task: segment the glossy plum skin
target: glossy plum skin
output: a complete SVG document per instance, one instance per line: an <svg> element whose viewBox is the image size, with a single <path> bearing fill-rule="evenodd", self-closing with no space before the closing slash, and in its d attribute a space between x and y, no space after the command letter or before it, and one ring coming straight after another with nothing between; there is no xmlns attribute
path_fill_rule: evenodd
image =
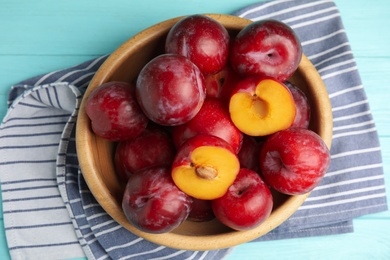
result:
<svg viewBox="0 0 390 260"><path fill-rule="evenodd" d="M113 142L128 140L137 136L145 129L149 120L141 110L136 100L134 92L134 86L126 82L112 81L113 82L104 83L93 91L87 99L85 109L87 114L90 119L93 132L99 136Z"/></svg>
<svg viewBox="0 0 390 260"><path fill-rule="evenodd" d="M116 172L122 182L126 183L131 174L135 174L149 167L164 166L170 166L173 161L176 151L171 137L169 133L161 128L156 126L148 126L139 136L127 141L119 142L116 148L114 160Z"/></svg>
<svg viewBox="0 0 390 260"><path fill-rule="evenodd" d="M167 126L178 125L187 122L195 116L200 109L206 97L206 91L203 74L200 71L189 59L177 54L161 54L153 59L145 65L139 74L136 84L136 98L147 117L158 124Z"/></svg>
<svg viewBox="0 0 390 260"><path fill-rule="evenodd" d="M172 27L167 36L165 44L165 53L174 53L182 55L190 59L194 64L198 66L202 73L206 74L211 73L215 73L221 70L226 64L228 60L229 47L230 37L225 27L212 18L202 15L191 15L181 19Z"/></svg>
<svg viewBox="0 0 390 260"><path fill-rule="evenodd" d="M237 156L238 156L240 163L241 168L246 168L252 170L256 172L259 172L259 165L258 160L262 143L257 141L254 137L246 135L244 135L243 139L242 146Z"/></svg>
<svg viewBox="0 0 390 260"><path fill-rule="evenodd" d="M189 215L187 219L191 221L198 222L202 222L209 221L215 218L215 216L212 209L212 201L210 200L204 200L193 198L192 208Z"/></svg>
<svg viewBox="0 0 390 260"><path fill-rule="evenodd" d="M125 215L129 222L142 231L156 234L168 232L174 229L184 222L188 216L191 209L192 200L190 196L179 190L171 178L169 167L153 167L144 170L143 173L131 175L126 186L122 202L122 207Z"/></svg>
<svg viewBox="0 0 390 260"><path fill-rule="evenodd" d="M296 70L300 62L302 55L302 48L300 42L295 33L288 25L276 20L262 20L251 23L241 30L235 38L232 43L230 54L230 64L239 74L245 76L254 75L269 76L281 81L287 80Z"/></svg>
<svg viewBox="0 0 390 260"><path fill-rule="evenodd" d="M236 230L246 230L254 228L264 222L271 213L273 206L273 198L270 190L266 184L256 172L248 169L242 168L237 176L236 180L230 187L224 196L212 201L212 205L213 211L218 220L219 220L224 224L229 227Z"/></svg>
<svg viewBox="0 0 390 260"><path fill-rule="evenodd" d="M260 169L265 181L274 189L282 193L290 195L298 195L307 193L314 189L322 179L326 172L330 164L330 153L326 145L318 134L308 129L296 127L292 127L276 133L269 137L263 144L260 155Z"/></svg>
<svg viewBox="0 0 390 260"><path fill-rule="evenodd" d="M185 124L173 127L172 132L173 139L176 146L178 148L187 140L196 135L203 134L216 136L224 140L230 144L236 153L240 150L242 143L243 135L232 122L227 108L221 100L214 98L206 98L202 107L195 117Z"/></svg>
<svg viewBox="0 0 390 260"><path fill-rule="evenodd" d="M308 128L310 123L311 110L309 101L305 93L294 84L290 82L287 81L283 83L289 88L289 89L294 99L294 100L296 107L296 115L293 123L292 126L299 127Z"/></svg>
<svg viewBox="0 0 390 260"><path fill-rule="evenodd" d="M237 84L242 78L232 69L230 65L226 65L223 69L216 73L212 74L207 74L203 76L205 77L206 93L207 97L218 98L224 103L228 104L232 93Z"/></svg>

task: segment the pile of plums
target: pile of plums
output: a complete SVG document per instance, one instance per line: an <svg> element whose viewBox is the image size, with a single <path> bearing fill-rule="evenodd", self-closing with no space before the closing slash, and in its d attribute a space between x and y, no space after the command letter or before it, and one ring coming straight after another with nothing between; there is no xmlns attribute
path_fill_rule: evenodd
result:
<svg viewBox="0 0 390 260"><path fill-rule="evenodd" d="M205 15L190 15L179 20L170 30L166 37L165 51L151 60L142 68L135 82L108 82L93 90L86 103L86 111L95 134L117 144L114 162L117 175L124 185L122 205L124 213L131 224L143 231L153 233L169 232L186 220L195 221L209 221L215 218L233 230L246 230L259 226L270 214L273 207L273 198L271 190L290 195L303 194L312 190L320 182L330 163L329 150L319 135L309 129L310 115L310 104L304 92L289 80L300 64L302 53L300 41L290 27L278 20L261 20L247 25L237 35L232 35L217 21Z"/></svg>

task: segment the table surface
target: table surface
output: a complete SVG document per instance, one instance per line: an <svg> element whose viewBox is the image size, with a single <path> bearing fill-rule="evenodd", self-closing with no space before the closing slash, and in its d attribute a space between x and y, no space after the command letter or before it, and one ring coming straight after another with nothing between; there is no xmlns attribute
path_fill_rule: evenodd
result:
<svg viewBox="0 0 390 260"><path fill-rule="evenodd" d="M194 0L190 1L170 0L145 0L141 1L111 0L58 1L44 0L31 1L25 0L0 0L0 116L3 117L6 111L6 99L8 90L11 85L29 77L74 65L113 51L127 39L139 31L161 21L178 16L197 13L224 13L229 14L247 5L258 2L262 0ZM361 76L380 138L387 192L390 188L390 109L389 105L390 93L388 86L390 82L390 4L389 0L365 1L334 0L340 12ZM302 259L390 259L390 211L359 217L353 221L355 232L349 234L284 240L256 243L248 243L238 246L227 259ZM2 213L0 219L0 259L9 259L3 224Z"/></svg>

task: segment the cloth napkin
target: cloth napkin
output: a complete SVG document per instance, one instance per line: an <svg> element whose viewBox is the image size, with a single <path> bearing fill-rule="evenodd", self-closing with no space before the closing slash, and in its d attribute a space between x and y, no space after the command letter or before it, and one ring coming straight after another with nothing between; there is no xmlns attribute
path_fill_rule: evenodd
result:
<svg viewBox="0 0 390 260"><path fill-rule="evenodd" d="M9 109L0 127L0 177L2 192L5 230L10 253L13 259L49 259L86 257L90 259L221 259L233 249L207 251L193 251L177 250L154 244L134 235L120 226L106 214L91 194L80 171L75 146L75 127L79 105L84 91L96 71L108 56L106 55L73 67L28 79L13 86L9 94ZM297 212L279 227L255 241L336 234L353 232L352 219L364 215L387 210L387 205L380 147L375 126L364 90L338 10L332 1L307 0L289 1L280 0L260 3L243 8L234 14L254 21L266 18L274 18L284 21L294 29L302 42L304 52L317 68L328 90L333 110L334 122L331 165L323 180Z"/></svg>

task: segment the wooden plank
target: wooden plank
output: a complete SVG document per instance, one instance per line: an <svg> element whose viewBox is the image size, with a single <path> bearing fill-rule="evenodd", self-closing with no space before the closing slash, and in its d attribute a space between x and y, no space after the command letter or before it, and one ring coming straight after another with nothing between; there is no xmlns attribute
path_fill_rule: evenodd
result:
<svg viewBox="0 0 390 260"><path fill-rule="evenodd" d="M12 85L29 78L45 73L70 67L94 58L99 56L91 55L18 55L17 56L11 55L2 55L0 58L0 64L7 64L7 66L2 66L0 72L0 94L5 95L7 94L9 89Z"/></svg>
<svg viewBox="0 0 390 260"><path fill-rule="evenodd" d="M268 259L330 259L334 260L343 259L352 259L357 260L362 259L390 259L390 243L388 242L390 226L388 219L379 219L375 221L365 220L358 220L354 221L354 226L355 232L347 234L319 237L314 237L306 239L292 239L252 243L247 243L236 247L226 260L241 259L249 260Z"/></svg>
<svg viewBox="0 0 390 260"><path fill-rule="evenodd" d="M378 113L378 115L389 112L389 104L383 101L390 97L389 88L389 84L386 83L390 81L390 75L389 71L390 67L390 54L389 57L365 57L359 56L355 58L362 82L370 104L371 111L374 113ZM390 118L385 121L389 122Z"/></svg>
<svg viewBox="0 0 390 260"><path fill-rule="evenodd" d="M149 1L130 2L123 0L112 1L98 0L93 2L72 0L55 3L51 0L29 1L13 1L7 0L2 2L0 10L0 17L3 17L1 26L5 28L12 28L12 30L2 30L0 45L0 53L15 54L32 54L37 55L58 54L67 55L71 54L94 55L104 54L112 51L124 41L141 30L169 18L196 13L231 13L247 5L259 2L259 0L233 0L226 4L222 2L213 4L207 1L190 1L185 4L179 0L172 0L167 4L165 0Z"/></svg>
<svg viewBox="0 0 390 260"><path fill-rule="evenodd" d="M390 19L387 18L390 12L390 6L388 0L379 0L375 1L375 5L372 1L356 1L352 2L347 0L335 0L334 2L338 7L341 14L342 20L350 42L353 51L356 56L367 57L390 57L390 51L388 47L390 44L390 35L388 32L388 28L390 28Z"/></svg>
<svg viewBox="0 0 390 260"><path fill-rule="evenodd" d="M4 66L0 66L0 115L1 119L5 116L7 108L5 103L7 99L9 90L11 86L21 81L38 75L56 70L67 68L97 57L98 56L82 55L69 55L65 56L59 55L52 55L48 56L42 55L0 55L0 64L7 64Z"/></svg>
<svg viewBox="0 0 390 260"><path fill-rule="evenodd" d="M229 5L211 4L203 5L201 1L189 2L185 5L180 4L179 0L164 4L163 0L155 1L153 5L146 1L140 1L132 6L123 0L107 4L102 0L94 1L92 12L90 2L73 0L54 4L51 0L31 1L2 1L0 12L2 18L2 27L14 30L4 30L0 44L0 53L27 54L86 54L97 55L113 51L113 47L119 44L138 31L164 19L187 14L209 12L230 13L244 6L259 1L230 1ZM366 56L383 56L382 51L387 49L390 37L388 33L378 33L375 29L378 25L378 18L388 16L389 10L386 0L377 0L375 5L367 1L361 1L357 4L350 5L350 1L342 0L335 0L339 8L354 51L358 53L362 52ZM389 19L380 19L380 28L389 28L390 23ZM367 38L379 39L368 46L359 43L366 42ZM127 9L131 8L142 10L148 10L148 12L138 12ZM127 8L117 8L122 5ZM66 37L72 34L76 37Z"/></svg>
<svg viewBox="0 0 390 260"><path fill-rule="evenodd" d="M7 243L5 235L0 235L0 259L6 260L10 259L10 258L8 250L3 250L7 248ZM0 226L3 230L4 225L3 218L2 216L0 219Z"/></svg>
<svg viewBox="0 0 390 260"><path fill-rule="evenodd" d="M382 158L385 175L385 185L387 193L387 200L390 201L390 175L388 174L390 170L390 117L389 104L385 101L390 99L390 91L388 91L388 86L387 82L390 82L390 73L388 73L390 69L390 56L385 52L382 57L365 56L362 54L356 56L356 59L363 84L369 103L370 109L372 113L376 126L382 151ZM390 211L386 211L379 213L365 216L361 219L371 219L386 218L390 221ZM370 53L370 47L365 46L366 51L358 52L356 53ZM358 44L363 46L365 44Z"/></svg>
<svg viewBox="0 0 390 260"><path fill-rule="evenodd" d="M68 67L89 59L112 51L128 38L140 30L164 19L185 14L204 12L230 13L248 4L259 2L258 0L232 0L228 3L221 1L186 1L184 5L182 0L159 0L152 3L148 1L131 2L124 0L107 1L103 0L89 1L58 1L42 0L38 1L2 0L0 6L0 102L5 100L9 86L26 78L54 70ZM389 85L390 79L390 34L386 32L390 26L389 14L390 6L388 0L362 1L334 0L341 11L342 17L359 69L377 127L380 139L389 201L390 179L390 114L388 101L390 97ZM362 217L354 221L355 233L333 236L274 241L257 243L248 243L237 247L227 259L308 259L389 259L390 213L389 211ZM9 259L4 235L0 235L0 259ZM1 104L0 115L6 112ZM0 227L4 225L0 218Z"/></svg>

